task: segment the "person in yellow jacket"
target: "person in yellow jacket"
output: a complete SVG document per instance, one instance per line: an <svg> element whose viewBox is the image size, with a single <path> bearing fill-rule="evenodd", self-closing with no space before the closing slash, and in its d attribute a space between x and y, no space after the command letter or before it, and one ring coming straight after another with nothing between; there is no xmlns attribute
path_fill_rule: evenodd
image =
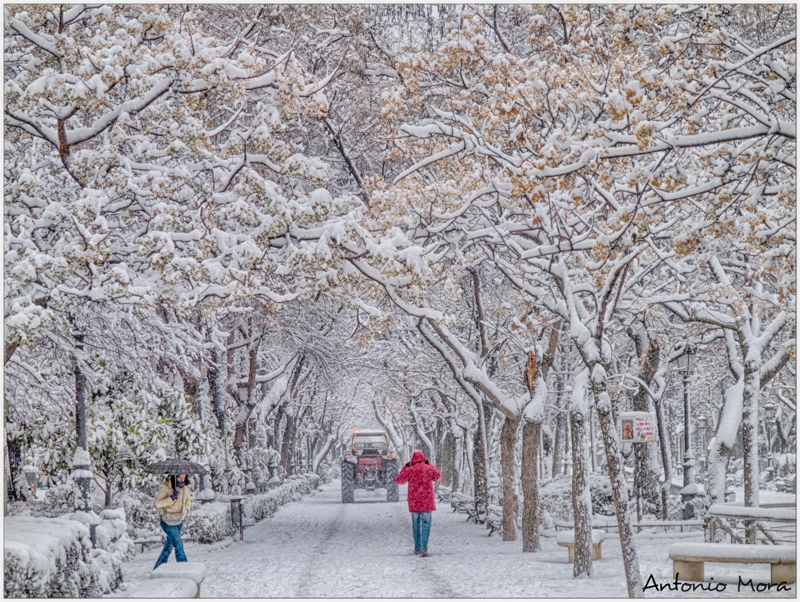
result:
<svg viewBox="0 0 800 602"><path fill-rule="evenodd" d="M189 487L190 481L187 475L182 475L170 475L169 479L160 485L155 501L155 506L161 511L161 519L160 524L167 537L161 553L155 565L154 569L167 561L174 546L176 562L187 562L181 537L181 530L185 519L191 508L191 500Z"/></svg>

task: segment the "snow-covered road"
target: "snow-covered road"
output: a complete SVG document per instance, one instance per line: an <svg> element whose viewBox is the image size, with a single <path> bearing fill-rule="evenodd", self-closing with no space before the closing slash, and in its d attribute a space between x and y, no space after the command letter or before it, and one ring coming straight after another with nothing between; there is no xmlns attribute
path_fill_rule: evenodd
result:
<svg viewBox="0 0 800 602"><path fill-rule="evenodd" d="M612 533L603 545L603 559L595 562L595 578L574 580L566 549L558 547L554 538L543 538L543 552L523 555L520 542L503 542L498 536L488 537L484 527L465 522L465 514L453 513L447 504L440 504L433 517L428 559L414 555L405 486L401 487L401 503L386 503L384 489L373 492L357 491L355 504L341 504L338 479L298 501L280 508L273 517L246 529L243 542L224 541L209 545L186 544L187 559L206 563L208 573L202 587L202 597L348 598L559 597L627 597L619 539ZM671 563L666 552L674 537L638 535L637 541L644 579L652 573L659 583L671 581ZM720 581L729 583L726 592L715 596L795 597L794 590L759 594L737 589L738 574L756 581L769 581L769 565L739 565L739 569L716 564L717 572L706 571ZM128 589L147 579L160 550L149 550L126 564ZM710 593L648 592L652 597L708 597ZM702 541L702 531L688 537L690 541Z"/></svg>

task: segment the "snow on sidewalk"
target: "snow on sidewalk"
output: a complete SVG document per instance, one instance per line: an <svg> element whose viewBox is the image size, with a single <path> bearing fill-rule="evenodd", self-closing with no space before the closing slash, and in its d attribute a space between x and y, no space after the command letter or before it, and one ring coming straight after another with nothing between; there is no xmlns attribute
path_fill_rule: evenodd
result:
<svg viewBox="0 0 800 602"><path fill-rule="evenodd" d="M187 559L205 563L208 572L202 588L202 597L223 598L267 597L274 598L349 598L560 597L628 597L618 536L610 533L603 545L603 559L594 562L595 578L574 580L566 549L558 546L555 538L542 538L543 552L523 555L519 536L516 542L504 542L496 535L488 538L484 526L465 522L466 514L456 513L444 502L433 515L428 559L415 556L405 486L401 487L401 502L386 503L384 490L356 492L354 504L341 504L339 481L332 481L298 501L282 506L273 517L246 529L243 542L224 541L209 545L186 544ZM707 578L712 575L716 582L730 583L724 593L697 591L690 594L665 590L644 592L653 597L795 597L794 585L786 592L753 593L749 587L737 592L738 576L758 582L769 582L769 565L711 565L707 569ZM673 541L702 541L702 531L695 534L638 534L637 540L643 580L652 573L657 583L672 583L672 564L667 551ZM152 549L126 564L129 589L148 579L160 550Z"/></svg>

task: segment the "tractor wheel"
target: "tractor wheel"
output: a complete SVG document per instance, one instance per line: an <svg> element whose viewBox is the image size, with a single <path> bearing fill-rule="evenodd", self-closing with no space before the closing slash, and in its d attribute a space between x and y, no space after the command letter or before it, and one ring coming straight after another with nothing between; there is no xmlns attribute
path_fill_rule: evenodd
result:
<svg viewBox="0 0 800 602"><path fill-rule="evenodd" d="M355 466L350 462L346 461L342 461L341 470L341 485L342 503L354 503L355 475Z"/></svg>
<svg viewBox="0 0 800 602"><path fill-rule="evenodd" d="M399 502L399 487L395 479L399 473L398 468L398 463L397 459L389 459L385 461L386 465L385 473L387 494L387 502Z"/></svg>

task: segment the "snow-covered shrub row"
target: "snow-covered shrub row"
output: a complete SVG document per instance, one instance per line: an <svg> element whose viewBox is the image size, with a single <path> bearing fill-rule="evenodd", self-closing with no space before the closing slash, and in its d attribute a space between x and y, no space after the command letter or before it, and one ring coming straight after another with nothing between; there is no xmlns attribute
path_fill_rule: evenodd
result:
<svg viewBox="0 0 800 602"><path fill-rule="evenodd" d="M272 516L279 507L289 502L299 500L301 496L319 487L321 480L318 475L311 473L287 477L283 485L266 493L248 497L243 502L243 512L246 517L259 521Z"/></svg>
<svg viewBox="0 0 800 602"><path fill-rule="evenodd" d="M116 496L113 503L115 507L124 509L127 520L127 533L132 539L156 537L160 537L161 531L159 525L160 513L154 504L155 494L136 490L132 490Z"/></svg>
<svg viewBox="0 0 800 602"><path fill-rule="evenodd" d="M86 597L109 593L123 581L123 562L134 555L134 544L127 536L124 510L105 509L99 516L78 512L56 518L36 517L29 515L8 516L5 521L4 562L4 597ZM94 549L90 537L90 523L97 523Z"/></svg>
<svg viewBox="0 0 800 602"><path fill-rule="evenodd" d="M572 520L572 476L561 476L546 482L540 489L540 495L541 511L547 513L554 518L564 520ZM615 516L613 497L610 481L608 476L595 473L588 473L588 478L592 503L592 514L610 516Z"/></svg>
<svg viewBox="0 0 800 602"><path fill-rule="evenodd" d="M183 540L204 543L219 541L233 532L230 511L230 496L217 494L214 502L202 504L195 498L192 503L192 509L186 520L182 533ZM258 521L269 517L281 506L289 502L299 500L301 496L318 487L323 482L328 482L331 478L330 471L326 471L326 480L313 473L288 477L283 484L265 493L245 497L243 503L244 516ZM161 536L160 515L154 504L154 495L136 491L132 491L115 497L115 504L124 509L127 519L127 530L129 537L135 539Z"/></svg>

